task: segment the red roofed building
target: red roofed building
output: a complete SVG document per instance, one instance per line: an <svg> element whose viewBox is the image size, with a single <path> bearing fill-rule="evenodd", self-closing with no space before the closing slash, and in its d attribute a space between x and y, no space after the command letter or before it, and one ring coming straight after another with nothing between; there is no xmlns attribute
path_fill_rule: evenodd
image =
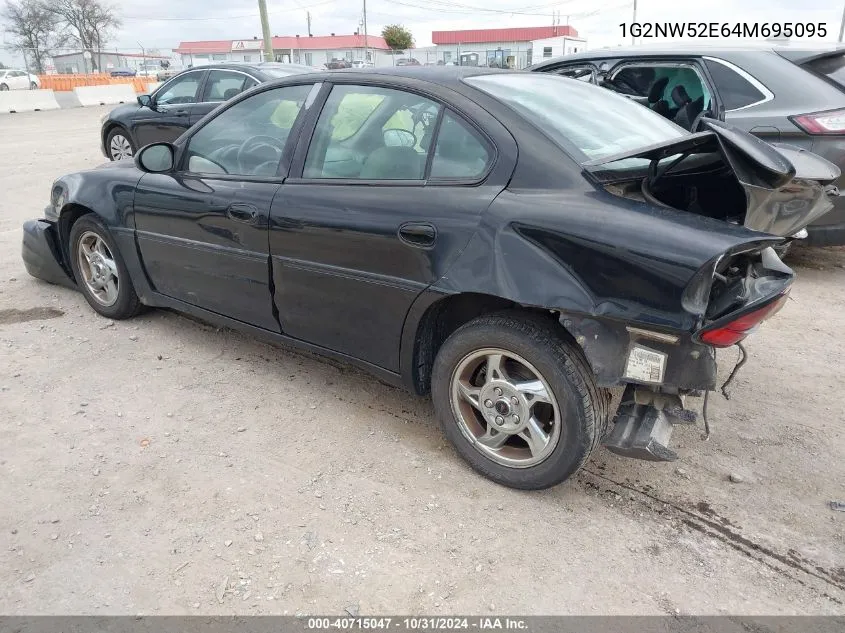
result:
<svg viewBox="0 0 845 633"><path fill-rule="evenodd" d="M414 54L421 63L451 64L477 66L490 66L506 68L524 68L540 58L568 54L586 49L586 40L579 37L577 30L568 24L556 26L523 27L445 31L432 31L431 40L435 46L417 50Z"/></svg>
<svg viewBox="0 0 845 633"><path fill-rule="evenodd" d="M272 43L275 60L318 67L334 60L346 60L350 62L367 58L377 66L392 65L392 57L386 53L390 50L382 36L370 35L365 39L362 34L340 35L332 34L323 36L273 36ZM182 42L173 52L181 57L183 67L194 66L219 61L262 62L263 40L254 38L246 40L225 40Z"/></svg>

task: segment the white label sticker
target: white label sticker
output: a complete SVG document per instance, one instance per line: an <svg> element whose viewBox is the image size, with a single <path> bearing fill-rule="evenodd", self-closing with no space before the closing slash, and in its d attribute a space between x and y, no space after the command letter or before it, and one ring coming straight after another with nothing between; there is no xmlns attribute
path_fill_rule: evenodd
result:
<svg viewBox="0 0 845 633"><path fill-rule="evenodd" d="M631 349L626 366L625 377L643 382L658 383L663 382L667 354L636 345Z"/></svg>

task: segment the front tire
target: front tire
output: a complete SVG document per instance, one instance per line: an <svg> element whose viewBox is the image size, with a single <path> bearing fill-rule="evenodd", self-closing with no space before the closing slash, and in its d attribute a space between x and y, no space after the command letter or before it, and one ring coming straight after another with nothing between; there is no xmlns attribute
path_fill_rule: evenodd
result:
<svg viewBox="0 0 845 633"><path fill-rule="evenodd" d="M125 264L109 232L99 219L92 215L84 215L73 224L70 232L69 247L72 269L79 288L92 308L101 315L113 319L126 319L136 315L142 307L134 288Z"/></svg>
<svg viewBox="0 0 845 633"><path fill-rule="evenodd" d="M35 82L31 82L30 85L30 89L33 90L37 90L39 87L37 83Z"/></svg>
<svg viewBox="0 0 845 633"><path fill-rule="evenodd" d="M437 354L432 375L432 399L445 435L474 470L500 484L517 489L544 489L563 482L581 468L604 435L607 423L607 395L596 386L592 372L580 349L567 340L556 322L528 314L508 312L480 317L459 328L444 343Z"/></svg>
<svg viewBox="0 0 845 633"><path fill-rule="evenodd" d="M106 139L106 147L110 160L114 161L131 158L135 155L136 147L129 135L123 128L117 127L109 132Z"/></svg>

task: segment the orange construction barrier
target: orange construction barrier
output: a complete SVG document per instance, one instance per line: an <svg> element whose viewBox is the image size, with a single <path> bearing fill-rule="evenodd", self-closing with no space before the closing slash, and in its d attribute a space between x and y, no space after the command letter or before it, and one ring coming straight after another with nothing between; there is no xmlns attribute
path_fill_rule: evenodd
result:
<svg viewBox="0 0 845 633"><path fill-rule="evenodd" d="M98 74L73 74L39 75L41 89L51 89L55 91L72 91L75 87L120 84L124 83L131 84L136 92L140 94L146 93L146 85L156 78L144 77L113 77L108 74L102 73Z"/></svg>

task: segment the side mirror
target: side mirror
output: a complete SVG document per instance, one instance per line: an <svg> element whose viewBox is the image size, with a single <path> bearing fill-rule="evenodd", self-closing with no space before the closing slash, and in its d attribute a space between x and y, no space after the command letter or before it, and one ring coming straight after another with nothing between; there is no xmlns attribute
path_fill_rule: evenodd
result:
<svg viewBox="0 0 845 633"><path fill-rule="evenodd" d="M137 167L143 171L150 173L165 173L171 171L174 165L175 149L173 145L169 143L156 143L144 147L135 155L135 163Z"/></svg>
<svg viewBox="0 0 845 633"><path fill-rule="evenodd" d="M151 95L143 94L145 95L139 95L137 98L139 105L152 108L154 103L153 99Z"/></svg>

